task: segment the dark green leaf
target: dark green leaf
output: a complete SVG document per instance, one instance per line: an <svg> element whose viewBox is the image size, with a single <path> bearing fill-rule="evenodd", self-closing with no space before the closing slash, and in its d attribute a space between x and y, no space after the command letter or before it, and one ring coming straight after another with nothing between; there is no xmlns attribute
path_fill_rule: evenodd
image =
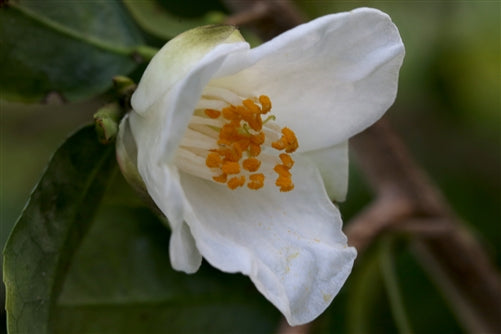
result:
<svg viewBox="0 0 501 334"><path fill-rule="evenodd" d="M93 126L88 126L79 131L67 140L56 152L42 178L32 194L28 203L7 242L4 252L4 281L6 288L6 307L8 314L8 327L11 334L37 333L42 334L52 332L53 313L71 258L92 221L115 165L112 147L99 144Z"/></svg>
<svg viewBox="0 0 501 334"><path fill-rule="evenodd" d="M46 0L42 1L12 1L0 8L0 90L2 98L13 101L32 102L40 102L50 93L57 93L65 100L73 101L88 98L100 93L110 87L114 76L131 72L138 65L133 56L137 47L143 43L141 35L121 4L115 0L103 1L75 1Z"/></svg>
<svg viewBox="0 0 501 334"><path fill-rule="evenodd" d="M170 13L155 0L144 0L140 1L132 0L123 0L123 2L139 25L142 28L147 32L157 37L167 40L172 38L183 32L198 26L217 23L222 23L224 16L222 13L214 12L208 12L205 16L198 18L186 18L178 17Z"/></svg>
<svg viewBox="0 0 501 334"><path fill-rule="evenodd" d="M169 263L169 231L148 209L139 207L135 208L114 205L103 207L82 245L76 254L59 301L56 333L151 333L270 333L274 331L280 317L278 311L260 295L247 277L222 273L205 264L198 273L190 275L174 271Z"/></svg>

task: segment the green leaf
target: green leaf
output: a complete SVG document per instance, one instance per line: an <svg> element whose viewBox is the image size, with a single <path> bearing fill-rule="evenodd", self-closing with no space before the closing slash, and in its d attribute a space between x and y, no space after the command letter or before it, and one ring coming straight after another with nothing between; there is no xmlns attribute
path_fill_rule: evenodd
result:
<svg viewBox="0 0 501 334"><path fill-rule="evenodd" d="M48 167L31 196L27 205L8 239L4 252L4 281L6 288L6 303L8 328L10 334L23 333L52 333L53 313L71 258L92 221L96 209L100 202L115 164L112 146L104 146L98 143L93 125L87 126L73 135L60 147L51 160Z"/></svg>
<svg viewBox="0 0 501 334"><path fill-rule="evenodd" d="M12 1L0 8L0 91L3 99L25 102L41 102L51 93L60 95L63 100L75 101L85 99L101 93L110 87L114 76L129 73L135 69L141 57L134 57L136 51L143 42L141 35L123 7L117 0L99 1L74 1L64 2L59 0L27 1Z"/></svg>
<svg viewBox="0 0 501 334"><path fill-rule="evenodd" d="M260 295L247 277L235 274L225 274L204 264L197 273L189 275L172 270L169 260L169 231L148 209L140 207L132 208L117 204L103 206L95 222L74 258L59 303L55 333L67 334L78 333L191 333L270 333L274 331L280 318L278 311ZM110 198L115 201L115 191ZM118 201L124 203L124 198Z"/></svg>
<svg viewBox="0 0 501 334"><path fill-rule="evenodd" d="M154 0L144 0L140 1L134 0L123 0L124 5L127 7L133 17L137 22L139 26L149 33L157 37L168 40L187 30L200 26L209 24L222 23L224 19L224 14L217 12L208 12L205 16L198 18L182 18L174 15L168 12L167 9L163 8L159 2Z"/></svg>

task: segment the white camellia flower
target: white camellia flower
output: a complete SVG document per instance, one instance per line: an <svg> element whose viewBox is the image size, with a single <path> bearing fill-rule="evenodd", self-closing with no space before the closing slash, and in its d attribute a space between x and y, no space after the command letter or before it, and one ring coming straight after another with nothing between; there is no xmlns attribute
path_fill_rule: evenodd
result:
<svg viewBox="0 0 501 334"><path fill-rule="evenodd" d="M249 276L259 291L281 311L292 326L312 321L324 311L339 291L351 271L356 252L353 247L348 247L339 211L331 200L340 201L345 199L348 176L348 139L378 120L395 100L399 70L404 56L404 48L397 29L386 14L374 9L362 8L348 12L325 16L290 30L252 50L233 26L205 26L188 31L169 41L150 62L132 98L133 111L122 120L117 144L117 156L125 176L132 184L146 192L167 218L171 229L170 256L173 267L187 273L196 273L204 257L212 266L226 272L240 272Z"/></svg>

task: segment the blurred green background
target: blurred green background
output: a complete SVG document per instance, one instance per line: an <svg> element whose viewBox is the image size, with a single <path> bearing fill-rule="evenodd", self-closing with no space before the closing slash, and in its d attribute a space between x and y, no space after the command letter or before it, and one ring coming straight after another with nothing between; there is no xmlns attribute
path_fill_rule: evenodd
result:
<svg viewBox="0 0 501 334"><path fill-rule="evenodd" d="M391 122L419 163L442 190L454 209L483 244L497 265L501 266L501 44L501 6L499 1L318 1L300 0L295 3L310 18L363 6L375 7L388 13L399 28L406 48L406 57L401 72L399 92L396 102L389 112ZM442 296L419 266L404 238L390 238L377 243L360 258L352 276L340 295L313 328L317 332L389 333L398 331L385 288L384 254L391 247L410 324L416 333L454 333L462 330ZM10 231L51 155L62 141L78 127L91 121L92 115L108 97L104 96L93 100L64 105L53 103L46 105L26 105L0 100L0 183L0 247L4 245ZM356 165L352 164L348 199L341 207L346 222L371 200L371 193ZM161 3L175 15L192 18L202 16L209 10L225 11L224 6L216 1L185 1L172 4L167 1ZM161 46L161 38L145 33L146 40L156 46Z"/></svg>

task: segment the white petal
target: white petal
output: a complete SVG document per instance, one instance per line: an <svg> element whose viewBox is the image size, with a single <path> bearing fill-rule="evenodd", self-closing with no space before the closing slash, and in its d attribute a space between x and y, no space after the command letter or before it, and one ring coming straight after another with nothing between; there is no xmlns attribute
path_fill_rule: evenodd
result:
<svg viewBox="0 0 501 334"><path fill-rule="evenodd" d="M202 258L191 235L189 228L184 222L185 211L190 209L180 182L179 171L175 166L164 164L149 164L140 171L147 188L150 196L158 207L166 216L172 232L170 244L169 248L171 261L173 268L189 273L197 271L201 263Z"/></svg>
<svg viewBox="0 0 501 334"><path fill-rule="evenodd" d="M202 257L196 246L195 242L187 224L182 223L172 230L169 247L170 256L172 267L176 270L183 271L187 273L195 273L199 268L202 261Z"/></svg>
<svg viewBox="0 0 501 334"><path fill-rule="evenodd" d="M348 146L348 142L346 141L327 148L301 153L314 162L321 174L328 194L331 199L337 202L341 202L345 200L348 189L349 161Z"/></svg>
<svg viewBox="0 0 501 334"><path fill-rule="evenodd" d="M190 273L196 272L201 265L202 257L197 248L188 226L183 221L183 214L186 201L181 187L177 168L163 164L159 164L151 163L151 161L155 161L154 156L145 155L152 150L144 150L137 152L136 143L131 133L129 119L130 115L126 115L120 124L120 131L117 140L117 158L120 163L121 169L127 181L139 191L146 196L145 192L147 187L148 193L151 198L168 219L169 224L171 228L170 251L171 262L174 269ZM150 164L143 164L143 173L139 177L137 169L138 155L145 161L149 161Z"/></svg>
<svg viewBox="0 0 501 334"><path fill-rule="evenodd" d="M197 103L203 88L212 76L213 72L217 70L228 54L249 47L244 43L236 43L232 44L221 44L210 51L191 71L187 76L179 81L144 112L140 114L135 111L129 114L129 122L131 131L137 146L137 168L148 190L149 195L166 216L173 227L182 223L186 202L179 180L178 170L172 163L175 153L186 130L190 118Z"/></svg>
<svg viewBox="0 0 501 334"><path fill-rule="evenodd" d="M272 111L277 117L277 121L293 129L300 140L300 151L304 151L328 147L341 142L364 129L379 119L394 101L397 90L398 73L404 56L404 49L398 30L387 15L375 9L361 8L353 11L325 16L295 28L252 50L244 57L230 57L218 74L218 85L238 91L266 94L271 98L273 105Z"/></svg>
<svg viewBox="0 0 501 334"><path fill-rule="evenodd" d="M144 73L137 88L132 97L131 102L134 110L139 113L144 112L173 86L177 83L202 61L202 59L216 47L223 44L236 44L237 47L244 42L243 38L235 27L221 25L217 26L213 25L195 28L177 36L164 45L158 53L153 58Z"/></svg>
<svg viewBox="0 0 501 334"><path fill-rule="evenodd" d="M241 53L248 50L248 43L223 43L210 50L184 77L176 82L170 89L143 112L139 113L135 110L130 116L131 129L137 142L139 154L143 154L148 156L139 157L138 168L141 174L147 169L146 164L171 163L178 146L188 126L189 121L199 101L203 89L218 70L229 55L233 53ZM150 158L157 161L149 161Z"/></svg>
<svg viewBox="0 0 501 334"><path fill-rule="evenodd" d="M342 221L339 212L327 197L318 170L306 159L298 158L293 169L295 189L287 193L280 193L272 183L257 191L245 189L229 190L225 185L221 185L182 173L181 181L192 210L187 210L185 220L190 227L198 248L202 254L213 266L227 272L241 272L249 276L259 291L275 305L285 316L291 325L297 325L311 321L324 311L341 288L350 272L356 253L355 248L347 247L346 238L341 230Z"/></svg>

